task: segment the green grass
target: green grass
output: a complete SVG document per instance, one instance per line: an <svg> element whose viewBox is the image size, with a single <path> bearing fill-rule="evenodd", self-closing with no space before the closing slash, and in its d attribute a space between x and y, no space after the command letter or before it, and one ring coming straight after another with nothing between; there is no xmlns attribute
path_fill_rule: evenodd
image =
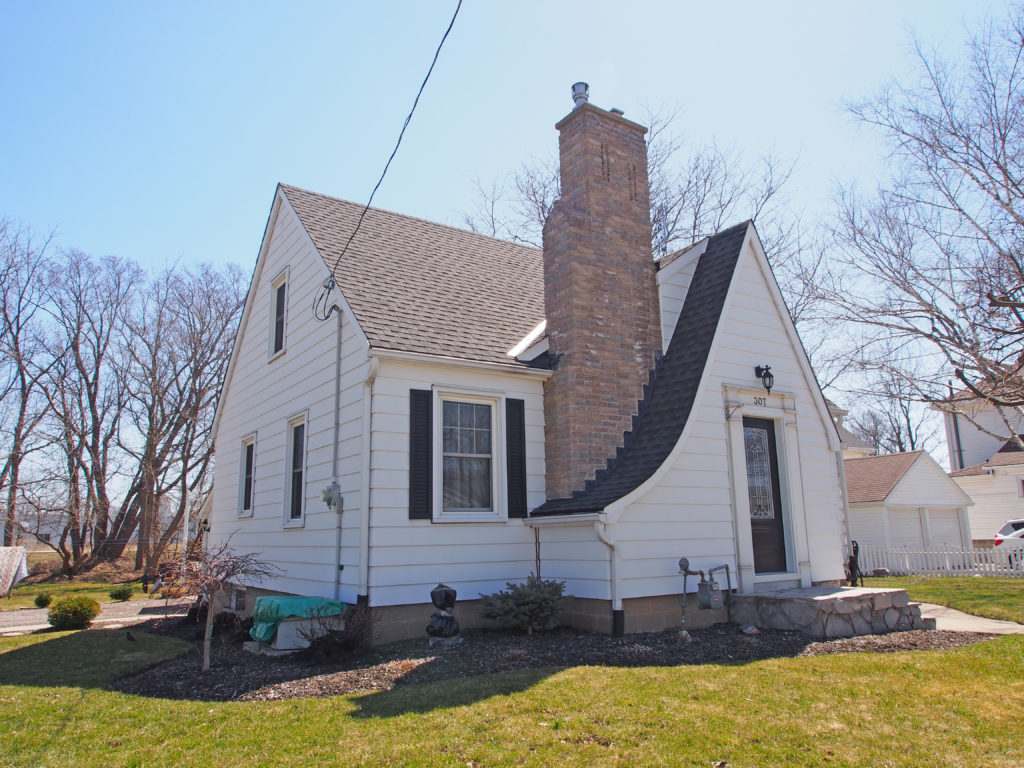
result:
<svg viewBox="0 0 1024 768"><path fill-rule="evenodd" d="M912 601L942 605L971 614L984 617L1024 623L1024 579L1008 577L942 577L908 576L904 577L865 578L865 586L894 587L906 589Z"/></svg>
<svg viewBox="0 0 1024 768"><path fill-rule="evenodd" d="M56 582L29 584L22 584L13 588L10 599L0 597L0 611L15 610L22 608L35 608L34 599L39 593L49 593L54 600L71 595L83 595L94 599L101 603L112 602L109 593L117 584L101 582L62 581ZM131 599L144 599L148 596L141 591L141 582L130 582L134 591Z"/></svg>
<svg viewBox="0 0 1024 768"><path fill-rule="evenodd" d="M173 641L146 637L140 649L129 649L120 631L0 639L0 765L7 766L274 766L663 766L707 766L723 760L730 766L978 766L1004 768L1024 763L1024 750L1015 736L1024 702L1024 636L1008 636L952 651L885 654L858 654L772 660L742 665L647 668L583 667L498 674L346 697L258 703L175 701L123 695L101 687L113 676L178 651Z"/></svg>

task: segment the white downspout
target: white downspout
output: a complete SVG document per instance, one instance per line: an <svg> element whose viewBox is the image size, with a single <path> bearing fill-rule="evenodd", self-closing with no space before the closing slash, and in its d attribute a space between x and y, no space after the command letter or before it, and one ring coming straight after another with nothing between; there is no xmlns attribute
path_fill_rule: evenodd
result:
<svg viewBox="0 0 1024 768"><path fill-rule="evenodd" d="M613 611L623 610L619 580L619 554L614 537L608 534L606 522L594 521L594 530L597 537L609 550L612 607Z"/></svg>
<svg viewBox="0 0 1024 768"><path fill-rule="evenodd" d="M336 487L340 484L338 468L339 458L339 447L341 416L341 388L343 325L343 314L338 308L337 313L336 366L335 384L334 421L331 478ZM342 538L342 520L344 504L342 499L335 499L337 521L336 542L336 552L334 560L334 599L339 601L341 588L341 576L343 566L341 562Z"/></svg>
<svg viewBox="0 0 1024 768"><path fill-rule="evenodd" d="M378 371L379 363L378 358L373 357L369 358L369 370L364 384L362 424L362 454L360 499L361 503L360 530L359 589L358 595L369 599L368 582L370 548L369 544L371 507L370 500L371 469L370 465L372 454L372 409L373 385Z"/></svg>
<svg viewBox="0 0 1024 768"><path fill-rule="evenodd" d="M846 542L847 558L852 552L852 536L850 528L850 517L846 477L844 460L841 449L835 451L838 475L840 480L842 511L843 513Z"/></svg>

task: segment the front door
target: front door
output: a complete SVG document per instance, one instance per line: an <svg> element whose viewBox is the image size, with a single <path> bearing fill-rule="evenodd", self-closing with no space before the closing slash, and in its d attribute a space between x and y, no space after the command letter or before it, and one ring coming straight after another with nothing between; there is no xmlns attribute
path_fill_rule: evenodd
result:
<svg viewBox="0 0 1024 768"><path fill-rule="evenodd" d="M743 424L748 494L749 499L755 573L783 572L787 570L785 540L780 490L779 471L774 422L766 419L744 418Z"/></svg>

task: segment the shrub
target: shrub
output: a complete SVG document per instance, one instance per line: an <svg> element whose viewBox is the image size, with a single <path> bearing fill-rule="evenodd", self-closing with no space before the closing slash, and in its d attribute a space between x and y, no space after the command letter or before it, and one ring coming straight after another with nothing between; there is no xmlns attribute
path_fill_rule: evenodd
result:
<svg viewBox="0 0 1024 768"><path fill-rule="evenodd" d="M304 657L319 661L323 661L359 651L370 645L378 618L371 608L365 605L349 605L342 616L343 622L342 628L338 629L338 616L315 615L310 630L300 630L299 634L310 644L303 652Z"/></svg>
<svg viewBox="0 0 1024 768"><path fill-rule="evenodd" d="M51 594L47 593L39 593L34 599L34 603L37 608L45 608L49 606L52 600Z"/></svg>
<svg viewBox="0 0 1024 768"><path fill-rule="evenodd" d="M506 628L525 630L529 636L535 631L549 628L556 613L564 603L565 582L546 580L531 574L525 584L507 583L508 590L503 590L490 595L482 595L481 614L486 618L493 621Z"/></svg>
<svg viewBox="0 0 1024 768"><path fill-rule="evenodd" d="M100 609L99 603L93 599L80 595L72 595L58 600L51 606L48 615L48 621L56 630L74 630L86 628L99 613Z"/></svg>
<svg viewBox="0 0 1024 768"><path fill-rule="evenodd" d="M129 585L123 584L115 587L109 591L110 598L115 601L126 601L130 600L133 593L133 588Z"/></svg>

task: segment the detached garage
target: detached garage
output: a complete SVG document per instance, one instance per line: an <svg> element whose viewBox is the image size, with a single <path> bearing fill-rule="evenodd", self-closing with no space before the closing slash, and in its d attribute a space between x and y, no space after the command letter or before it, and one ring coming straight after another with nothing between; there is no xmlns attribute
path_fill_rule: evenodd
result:
<svg viewBox="0 0 1024 768"><path fill-rule="evenodd" d="M942 469L926 451L916 451L844 460L848 491L850 536L861 545L887 549L904 548L914 550L972 546L967 508L973 504L972 500Z"/></svg>

